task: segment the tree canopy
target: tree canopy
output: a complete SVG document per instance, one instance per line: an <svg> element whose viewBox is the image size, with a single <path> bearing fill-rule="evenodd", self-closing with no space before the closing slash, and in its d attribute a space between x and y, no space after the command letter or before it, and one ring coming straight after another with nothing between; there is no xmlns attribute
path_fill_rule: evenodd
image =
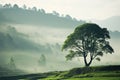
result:
<svg viewBox="0 0 120 80"><path fill-rule="evenodd" d="M103 56L104 53L113 53L114 51L112 47L110 45L108 39L110 39L109 30L108 32L107 28L102 28L97 25L98 24L90 23L86 23L77 27L76 28L73 33L68 36L64 43L62 47L62 50L68 50L70 53L66 56L67 60L70 60L75 57L82 57L84 58L85 66L89 66L92 62L94 58L95 59L99 61L100 61L100 56ZM89 61L88 62L87 57L89 57Z"/></svg>

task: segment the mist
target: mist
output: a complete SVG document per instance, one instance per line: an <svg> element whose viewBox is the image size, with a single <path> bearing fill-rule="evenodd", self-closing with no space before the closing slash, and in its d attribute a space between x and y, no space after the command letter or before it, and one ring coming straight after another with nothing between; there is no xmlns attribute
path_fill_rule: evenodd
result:
<svg viewBox="0 0 120 80"><path fill-rule="evenodd" d="M5 35L7 35L6 34L10 36L13 44L7 44L7 46L1 46L1 51L0 56L1 54L0 62L2 66L7 66L9 67L8 63L10 62L11 57L14 59L16 67L21 70L23 70L27 72L33 72L31 73L42 72L52 71L63 70L67 70L72 68L76 66L81 66L73 60L72 62L66 61L65 56L66 55L65 53L61 51L61 45L62 45L64 40L66 37L72 30L64 29L58 29L46 27L31 26L27 25L19 25L13 24L10 26L5 26L5 24L3 28L1 25L0 29L2 34ZM38 62L42 54L43 55L46 57L46 65L39 65L39 62ZM2 42L3 44L8 43L10 42L10 40L6 40L8 41ZM3 36L7 38L7 37L9 36Z"/></svg>
<svg viewBox="0 0 120 80"><path fill-rule="evenodd" d="M71 61L66 61L66 60L65 56L69 53L66 51L61 52L61 48L65 40L69 34L73 32L75 27L84 23L86 22L82 20L77 20L68 15L66 17L61 16L51 13L45 13L44 10L36 11L38 10L26 10L21 8L17 8L13 7L14 8L1 8L0 11L0 21L0 67L3 67L9 69L13 71L17 71L20 70L19 72L24 73L22 72L29 73L37 73L42 72L57 71L68 70L72 68L77 67L84 66L83 58L75 58ZM95 60L92 64L92 66L101 65L109 65L116 64L114 65L120 64L119 60L118 60L120 56L119 53L120 52L119 48L120 34L119 29L116 33L116 31L110 31L111 38L110 41L111 46L114 48L115 52L112 54L106 54L101 58L101 62ZM11 67L15 67L15 69L10 68L11 64L11 63L15 65L13 66Z"/></svg>
<svg viewBox="0 0 120 80"><path fill-rule="evenodd" d="M20 42L22 43L18 46L23 45L24 47L24 49L21 49L21 47L18 48L16 47L12 49L4 49L0 54L2 57L0 58L1 63L3 63L3 65L7 65L7 63L9 63L11 57L13 57L17 68L25 71L30 73L43 72L53 71L66 70L70 69L74 67L84 66L84 64L82 60L84 58L74 58L73 61L66 61L65 56L69 52L62 52L61 50L61 46L68 35L73 32L73 30L69 28L70 29L62 28L52 28L45 26L35 26L19 24L11 24L11 26L6 26L6 30L5 27L4 25L4 31L2 30L2 26L1 28L1 32L8 33L12 36L12 38L17 40L18 44ZM101 60L101 62L95 61L94 62L92 65L104 65L119 64L118 58L120 57L119 54L120 51L118 47L119 47L118 43L116 42L119 42L119 38L114 36L113 35L115 34L110 35L112 36L110 42L115 51L115 53L111 54L104 55ZM39 60L41 55L44 55L46 59L45 64L46 65L39 65ZM27 42L28 46L26 45L25 45L24 41ZM19 41L18 38L21 38L22 41ZM10 28L14 30L12 30L10 32ZM108 59L113 59L112 61ZM17 36L17 38L13 37L16 36ZM9 31L7 31L8 28ZM12 46L14 43L13 41L13 43ZM19 36L21 37L18 37ZM10 47L10 44L9 45Z"/></svg>

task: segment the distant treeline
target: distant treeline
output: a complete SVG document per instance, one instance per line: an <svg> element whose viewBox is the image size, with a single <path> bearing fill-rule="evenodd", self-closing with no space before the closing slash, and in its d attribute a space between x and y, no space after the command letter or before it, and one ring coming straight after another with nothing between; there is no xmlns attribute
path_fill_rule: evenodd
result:
<svg viewBox="0 0 120 80"><path fill-rule="evenodd" d="M72 28L84 23L86 22L82 20L78 20L75 18L73 18L69 15L60 15L58 12L54 11L51 13L45 13L47 12L43 9L38 9L35 7L31 8L27 8L26 4L25 6L24 4L23 7L20 7L16 4L13 5L13 6L10 4L6 4L4 5L0 5L0 23L4 23L2 22L9 23L24 24L31 24L43 26L57 27L61 27L68 28L72 27Z"/></svg>

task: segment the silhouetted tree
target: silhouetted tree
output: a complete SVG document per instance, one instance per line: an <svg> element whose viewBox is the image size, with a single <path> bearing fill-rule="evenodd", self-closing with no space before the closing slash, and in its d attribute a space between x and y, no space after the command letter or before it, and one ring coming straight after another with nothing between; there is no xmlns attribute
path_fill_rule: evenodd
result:
<svg viewBox="0 0 120 80"><path fill-rule="evenodd" d="M45 55L42 54L39 59L38 62L40 66L45 66L46 64L46 59Z"/></svg>
<svg viewBox="0 0 120 80"><path fill-rule="evenodd" d="M57 16L59 16L59 13L55 11L53 11L53 14Z"/></svg>
<svg viewBox="0 0 120 80"><path fill-rule="evenodd" d="M11 4L6 4L2 7L7 8L11 8L12 7Z"/></svg>
<svg viewBox="0 0 120 80"><path fill-rule="evenodd" d="M26 11L27 7L24 3L23 8L24 9L25 9Z"/></svg>
<svg viewBox="0 0 120 80"><path fill-rule="evenodd" d="M69 15L64 16L68 19L72 19L73 18Z"/></svg>
<svg viewBox="0 0 120 80"><path fill-rule="evenodd" d="M11 70L12 69L16 69L16 67L15 62L13 57L11 57L10 60L9 65Z"/></svg>
<svg viewBox="0 0 120 80"><path fill-rule="evenodd" d="M20 7L16 4L14 4L13 8L18 9Z"/></svg>
<svg viewBox="0 0 120 80"><path fill-rule="evenodd" d="M79 26L75 29L73 33L69 35L65 41L63 47L62 45L62 50L66 49L69 50L70 53L65 57L69 60L70 60L75 57L83 57L84 59L85 66L89 66L92 62L95 59L99 61L100 61L100 56L103 56L103 53L113 53L114 51L112 47L110 45L108 41L109 38L110 40L109 31L105 28L101 28L96 24L90 23L86 23L84 24ZM87 60L88 58L89 56L89 61Z"/></svg>
<svg viewBox="0 0 120 80"><path fill-rule="evenodd" d="M41 9L41 11L44 15L45 14L45 10L43 9Z"/></svg>
<svg viewBox="0 0 120 80"><path fill-rule="evenodd" d="M75 21L77 21L77 19L75 18L72 19Z"/></svg>
<svg viewBox="0 0 120 80"><path fill-rule="evenodd" d="M37 8L35 7L32 8L33 11L37 11Z"/></svg>

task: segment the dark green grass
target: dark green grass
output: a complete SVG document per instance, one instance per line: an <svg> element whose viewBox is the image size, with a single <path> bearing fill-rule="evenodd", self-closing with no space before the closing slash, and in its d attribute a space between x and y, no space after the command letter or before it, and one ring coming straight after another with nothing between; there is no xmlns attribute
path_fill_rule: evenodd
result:
<svg viewBox="0 0 120 80"><path fill-rule="evenodd" d="M67 80L120 80L120 77L94 77L90 78L76 78L64 79Z"/></svg>
<svg viewBox="0 0 120 80"><path fill-rule="evenodd" d="M68 71L57 71L45 73L33 74L25 75L17 76L1 77L0 80L120 80L120 65L115 65L111 66L99 66L89 67L75 68Z"/></svg>
<svg viewBox="0 0 120 80"><path fill-rule="evenodd" d="M51 75L41 80L120 80L120 66L116 66L118 65L114 66L100 66L94 67L84 68L86 67L80 68L75 68L69 71L65 71L60 73L56 75Z"/></svg>
<svg viewBox="0 0 120 80"><path fill-rule="evenodd" d="M55 75L48 76L48 77L41 80L120 80L120 71L107 71L103 72L105 71L102 71L98 72L93 72L81 74L74 75L70 77L63 76L67 74L67 72L62 73L58 76L53 76Z"/></svg>

